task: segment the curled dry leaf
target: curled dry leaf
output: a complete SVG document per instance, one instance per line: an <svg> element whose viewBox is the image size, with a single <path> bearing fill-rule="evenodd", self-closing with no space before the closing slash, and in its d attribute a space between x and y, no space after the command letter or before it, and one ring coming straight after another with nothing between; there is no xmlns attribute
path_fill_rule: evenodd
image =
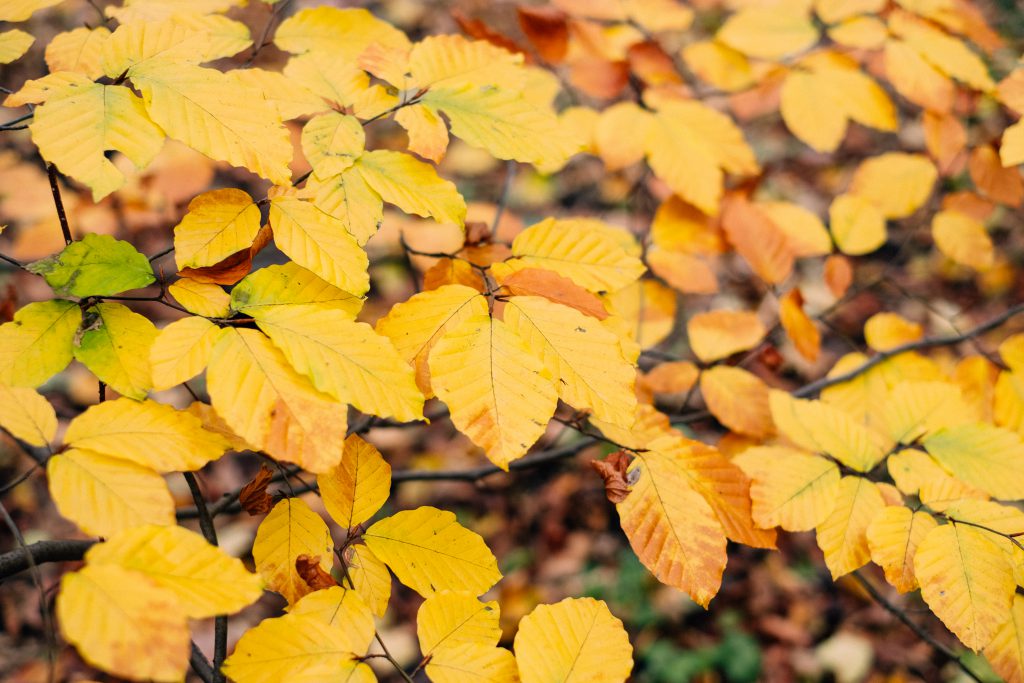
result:
<svg viewBox="0 0 1024 683"><path fill-rule="evenodd" d="M296 556L295 567L298 574L307 585L314 591L320 590L338 585L334 578L321 566L321 556L314 556L304 554Z"/></svg>
<svg viewBox="0 0 1024 683"><path fill-rule="evenodd" d="M263 464L255 477L242 488L239 495L239 502L244 510L251 516L259 515L268 513L273 508L273 497L266 491L273 475L273 470Z"/></svg>
<svg viewBox="0 0 1024 683"><path fill-rule="evenodd" d="M590 464L604 480L606 496L611 503L620 503L625 500L630 491L630 485L628 480L627 469L631 459L625 452L620 450L609 455L603 460L592 460Z"/></svg>

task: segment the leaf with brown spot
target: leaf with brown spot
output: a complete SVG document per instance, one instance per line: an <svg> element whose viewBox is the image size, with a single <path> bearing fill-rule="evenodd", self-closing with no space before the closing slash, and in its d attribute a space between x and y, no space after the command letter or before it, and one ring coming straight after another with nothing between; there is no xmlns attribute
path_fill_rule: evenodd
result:
<svg viewBox="0 0 1024 683"><path fill-rule="evenodd" d="M603 460L591 460L590 464L604 480L606 496L610 502L618 504L625 500L630 491L630 487L627 477L627 469L631 460L625 452L620 450L609 455Z"/></svg>
<svg viewBox="0 0 1024 683"><path fill-rule="evenodd" d="M263 226L257 235L251 247L239 251L229 256L220 262L211 266L196 268L183 268L177 273L181 277L187 277L201 283L208 283L224 285L234 285L250 272L253 258L269 243L272 237L272 232L269 226Z"/></svg>
<svg viewBox="0 0 1024 683"><path fill-rule="evenodd" d="M298 574L306 583L311 589L315 591L339 585L334 579L321 565L321 557L303 554L297 556L295 562L295 567Z"/></svg>
<svg viewBox="0 0 1024 683"><path fill-rule="evenodd" d="M486 286L482 276L467 261L448 258L441 258L436 263L423 273L423 291L434 290L446 285L457 284L468 286L482 293L486 292Z"/></svg>

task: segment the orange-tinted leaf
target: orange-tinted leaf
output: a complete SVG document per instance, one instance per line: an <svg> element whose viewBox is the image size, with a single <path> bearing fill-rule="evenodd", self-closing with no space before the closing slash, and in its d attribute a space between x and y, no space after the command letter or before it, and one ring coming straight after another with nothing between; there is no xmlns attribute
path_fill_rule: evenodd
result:
<svg viewBox="0 0 1024 683"><path fill-rule="evenodd" d="M511 296L542 296L552 301L575 309L587 315L603 320L608 317L607 311L599 298L578 285L570 279L549 270L534 268L525 268L506 275L495 273L495 277L499 284L506 288Z"/></svg>

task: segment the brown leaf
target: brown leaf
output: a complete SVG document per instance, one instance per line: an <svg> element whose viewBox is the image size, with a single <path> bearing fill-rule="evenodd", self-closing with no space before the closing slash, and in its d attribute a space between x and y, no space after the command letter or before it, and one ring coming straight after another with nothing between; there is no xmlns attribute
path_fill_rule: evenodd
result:
<svg viewBox="0 0 1024 683"><path fill-rule="evenodd" d="M631 69L636 76L649 86L680 84L682 80L670 55L655 41L644 41L630 46L627 51L627 58Z"/></svg>
<svg viewBox="0 0 1024 683"><path fill-rule="evenodd" d="M595 98L608 100L616 97L627 85L629 81L629 64L624 61L612 61L599 57L584 57L572 63L569 78L571 84L587 95Z"/></svg>
<svg viewBox="0 0 1024 683"><path fill-rule="evenodd" d="M260 470L253 479L242 488L239 495L239 502L243 509L251 516L268 513L273 508L273 498L266 492L273 475L273 470L265 465L262 465Z"/></svg>
<svg viewBox="0 0 1024 683"><path fill-rule="evenodd" d="M257 235L253 244L250 248L241 250L229 256L220 262L211 266L199 268L185 268L178 272L178 276L191 278L199 282L226 285L234 285L250 272L253 258L269 243L272 237L272 232L269 226L264 226Z"/></svg>
<svg viewBox="0 0 1024 683"><path fill-rule="evenodd" d="M604 460L592 460L590 464L600 475L604 479L607 499L613 503L620 503L625 500L631 489L627 476L627 471L631 458L623 451L617 451L607 456Z"/></svg>
<svg viewBox="0 0 1024 683"><path fill-rule="evenodd" d="M295 564L296 570L300 577L315 591L339 585L329 573L323 570L320 564L320 556L313 556L304 554L296 557Z"/></svg>
<svg viewBox="0 0 1024 683"><path fill-rule="evenodd" d="M517 10L520 27L538 53L542 60L550 64L557 64L563 61L568 51L569 35L567 20L565 13L557 9L548 7L528 7L518 6Z"/></svg>
<svg viewBox="0 0 1024 683"><path fill-rule="evenodd" d="M465 244L474 246L486 242L490 242L493 236L489 225L482 221L471 221L467 220L465 225L466 231Z"/></svg>
<svg viewBox="0 0 1024 683"><path fill-rule="evenodd" d="M0 323L4 323L12 321L17 307L17 291L12 282L8 283L2 297L0 297Z"/></svg>
<svg viewBox="0 0 1024 683"><path fill-rule="evenodd" d="M788 277L792 270L794 262L793 250L784 232L762 211L754 204L735 192L724 200L721 223L727 237L737 251L748 263L755 273L768 283L773 284L781 283Z"/></svg>
<svg viewBox="0 0 1024 683"><path fill-rule="evenodd" d="M1024 180L1016 166L1008 167L1003 167L998 153L990 146L986 145L975 148L971 153L968 162L969 172L972 180L980 192L993 201L1012 207L1019 206L1024 196Z"/></svg>
<svg viewBox="0 0 1024 683"><path fill-rule="evenodd" d="M542 269L526 268L500 279L500 283L514 296L542 296L552 301L575 309L600 320L606 319L608 314L601 300L569 279L556 273Z"/></svg>
<svg viewBox="0 0 1024 683"><path fill-rule="evenodd" d="M531 56L519 45L515 41L494 29L479 19L472 19L459 10L453 8L451 15L463 33L472 38L485 41L514 53L524 54L528 64L532 62Z"/></svg>

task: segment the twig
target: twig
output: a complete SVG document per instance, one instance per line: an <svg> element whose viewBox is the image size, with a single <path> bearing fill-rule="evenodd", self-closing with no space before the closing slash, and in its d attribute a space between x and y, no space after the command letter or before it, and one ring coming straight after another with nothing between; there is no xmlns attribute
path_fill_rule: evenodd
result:
<svg viewBox="0 0 1024 683"><path fill-rule="evenodd" d="M148 258L149 262L152 263L161 258L175 251L175 247L173 245L159 252Z"/></svg>
<svg viewBox="0 0 1024 683"><path fill-rule="evenodd" d="M921 626L912 620L900 609L883 596L877 588L861 574L859 570L855 570L851 574L872 599L914 632L917 636L950 661L955 662L964 673L974 680L981 683L982 679L963 663L957 654L937 640Z"/></svg>
<svg viewBox="0 0 1024 683"><path fill-rule="evenodd" d="M80 561L84 556L86 551L98 541L92 540L55 540L51 541L40 541L5 553L0 555L0 582L31 567L33 563L42 564L53 562L63 562Z"/></svg>
<svg viewBox="0 0 1024 683"><path fill-rule="evenodd" d="M211 545L218 546L218 540L213 520L194 473L185 471L183 475L188 486L196 506L200 527L204 537ZM212 683L222 683L224 679L221 668L226 657L228 630L227 617L223 615L215 616L214 627L214 656L212 672Z"/></svg>
<svg viewBox="0 0 1024 683"><path fill-rule="evenodd" d="M271 32L277 20L284 10L291 2L291 0L284 0L274 8L258 40L254 45L253 50L248 59L242 64L242 68L246 68L252 65L263 48L270 44L273 41L268 40Z"/></svg>
<svg viewBox="0 0 1024 683"><path fill-rule="evenodd" d="M0 124L0 131L20 130L28 127L24 125L18 125L32 118L35 115L31 112L20 117L13 119L2 124Z"/></svg>
<svg viewBox="0 0 1024 683"><path fill-rule="evenodd" d="M11 490L19 485L26 480L39 469L39 463L35 463L32 467L21 475L20 475L10 482L0 487L0 494L3 494Z"/></svg>
<svg viewBox="0 0 1024 683"><path fill-rule="evenodd" d="M57 173L56 167L51 162L46 165L50 186L64 239L66 244L69 245L73 242L73 239L58 184Z"/></svg>
<svg viewBox="0 0 1024 683"><path fill-rule="evenodd" d="M193 640L191 644L190 664L193 670L200 679L205 683L214 683L214 678L215 674L212 665L206 657Z"/></svg>
<svg viewBox="0 0 1024 683"><path fill-rule="evenodd" d="M26 560L33 581L39 593L39 609L47 642L48 678L49 683L53 683L55 679L56 636L50 613L46 603L46 596L37 562L28 548L23 535L4 505L0 501L0 513L13 536Z"/></svg>
<svg viewBox="0 0 1024 683"><path fill-rule="evenodd" d="M0 260L8 263L20 269L27 270L24 264L17 260L11 257L1 254L0 255Z"/></svg>
<svg viewBox="0 0 1024 683"><path fill-rule="evenodd" d="M414 683L413 680L400 664L395 660L388 650L379 634L375 631L374 637L383 651L384 655L396 670L407 683Z"/></svg>

